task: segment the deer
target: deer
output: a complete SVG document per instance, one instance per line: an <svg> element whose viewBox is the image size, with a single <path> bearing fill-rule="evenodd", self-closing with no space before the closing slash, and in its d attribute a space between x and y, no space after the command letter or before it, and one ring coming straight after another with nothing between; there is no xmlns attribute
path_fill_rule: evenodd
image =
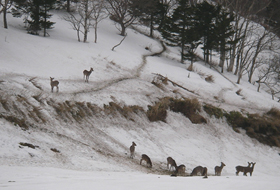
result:
<svg viewBox="0 0 280 190"><path fill-rule="evenodd" d="M177 165L175 161L172 157L167 157L167 169L170 170L171 170L173 166L174 167L176 171ZM170 168L169 166L170 164Z"/></svg>
<svg viewBox="0 0 280 190"><path fill-rule="evenodd" d="M217 166L214 168L215 172L216 177L217 176L221 176L221 173L224 166L227 166L222 162L221 161L221 166Z"/></svg>
<svg viewBox="0 0 280 190"><path fill-rule="evenodd" d="M176 168L175 174L184 174L185 172L186 166L183 164L182 164L177 167Z"/></svg>
<svg viewBox="0 0 280 190"><path fill-rule="evenodd" d="M130 157L132 160L135 156L135 146L137 146L133 141L132 144L130 147Z"/></svg>
<svg viewBox="0 0 280 190"><path fill-rule="evenodd" d="M59 86L58 88L59 82L56 80L52 80L55 78L50 77L51 93L52 91L53 93L53 88L56 87L57 89L57 93L59 90Z"/></svg>
<svg viewBox="0 0 280 190"><path fill-rule="evenodd" d="M251 162L251 165L253 166L244 168L243 175L247 176L247 172L248 174L249 172L251 177L254 169L254 167L256 163Z"/></svg>
<svg viewBox="0 0 280 190"><path fill-rule="evenodd" d="M207 178L207 168L206 167L198 166L194 168L191 173L190 176L197 176L200 175L205 177L203 178Z"/></svg>
<svg viewBox="0 0 280 190"><path fill-rule="evenodd" d="M152 168L152 163L150 158L148 158L150 157L145 154L142 154L141 160L140 161L140 165L141 165L143 160L146 161L147 166L151 168Z"/></svg>
<svg viewBox="0 0 280 190"><path fill-rule="evenodd" d="M247 167L245 166L236 166L236 174L238 177L239 172L243 172L243 176L244 174L245 167L246 168L250 168L251 163L249 162L248 161L248 166Z"/></svg>
<svg viewBox="0 0 280 190"><path fill-rule="evenodd" d="M93 71L94 71L92 67L91 67L89 71L85 70L83 72L84 78L86 83L87 82L88 82L89 77L92 72Z"/></svg>

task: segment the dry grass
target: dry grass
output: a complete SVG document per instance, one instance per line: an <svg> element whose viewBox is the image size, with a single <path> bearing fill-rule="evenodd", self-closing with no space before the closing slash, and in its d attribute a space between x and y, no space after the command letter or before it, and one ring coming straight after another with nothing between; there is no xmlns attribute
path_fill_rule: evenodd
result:
<svg viewBox="0 0 280 190"><path fill-rule="evenodd" d="M214 77L212 75L208 75L205 79L205 81L210 82L208 83L213 83L214 81Z"/></svg>
<svg viewBox="0 0 280 190"><path fill-rule="evenodd" d="M166 122L167 111L168 107L168 100L165 98L161 100L162 101L157 102L152 106L148 106L148 112L147 110L146 114L149 120L153 122L156 121L161 121Z"/></svg>
<svg viewBox="0 0 280 190"><path fill-rule="evenodd" d="M10 111L8 104L8 100L3 98L4 97L0 96L0 102L2 106L6 111Z"/></svg>
<svg viewBox="0 0 280 190"><path fill-rule="evenodd" d="M196 124L201 123L207 123L206 119L198 113L201 111L201 106L198 100L196 99L186 99L188 98L177 99L166 97L155 103L153 106L149 106L149 110L147 111L147 115L150 121L161 121L165 122L167 114L167 109L169 109L172 111L180 113L189 118L192 122Z"/></svg>

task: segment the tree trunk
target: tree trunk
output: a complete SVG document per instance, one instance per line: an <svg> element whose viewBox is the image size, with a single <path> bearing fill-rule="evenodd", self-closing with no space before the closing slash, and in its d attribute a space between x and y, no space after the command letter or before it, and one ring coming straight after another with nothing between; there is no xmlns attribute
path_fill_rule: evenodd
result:
<svg viewBox="0 0 280 190"><path fill-rule="evenodd" d="M119 35L124 36L125 36L125 33L126 29L124 24L123 23L119 24L121 25L121 34Z"/></svg>
<svg viewBox="0 0 280 190"><path fill-rule="evenodd" d="M7 12L7 6L6 8L7 4L4 8L3 6L3 16L4 28L7 29L8 29L7 18L6 16Z"/></svg>
<svg viewBox="0 0 280 190"><path fill-rule="evenodd" d="M221 68L221 73L223 73L224 69L225 55L225 51L223 47L221 47L221 51L220 54L221 52L220 57L220 61L219 65Z"/></svg>
<svg viewBox="0 0 280 190"><path fill-rule="evenodd" d="M240 84L240 81L242 77L242 69L240 69L238 73L237 85L238 84Z"/></svg>
<svg viewBox="0 0 280 190"><path fill-rule="evenodd" d="M97 19L94 26L95 35L95 39L94 42L97 43L97 23L98 25Z"/></svg>
<svg viewBox="0 0 280 190"><path fill-rule="evenodd" d="M86 0L85 3L85 12L84 27L84 40L83 41L84 43L87 42L88 28L89 27L88 24L89 15L88 14L88 0Z"/></svg>
<svg viewBox="0 0 280 190"><path fill-rule="evenodd" d="M239 68L240 61L239 58L239 54L237 57L237 61L235 70L234 75L237 75Z"/></svg>
<svg viewBox="0 0 280 190"><path fill-rule="evenodd" d="M70 0L67 0L67 12L68 12L72 11L70 9Z"/></svg>
<svg viewBox="0 0 280 190"><path fill-rule="evenodd" d="M153 29L154 31L153 24L153 15L151 15L150 24L150 37L153 38Z"/></svg>
<svg viewBox="0 0 280 190"><path fill-rule="evenodd" d="M228 72L232 72L233 70L235 59L236 48L236 44L233 44L232 49L231 55L230 58L230 63L228 68L227 69Z"/></svg>

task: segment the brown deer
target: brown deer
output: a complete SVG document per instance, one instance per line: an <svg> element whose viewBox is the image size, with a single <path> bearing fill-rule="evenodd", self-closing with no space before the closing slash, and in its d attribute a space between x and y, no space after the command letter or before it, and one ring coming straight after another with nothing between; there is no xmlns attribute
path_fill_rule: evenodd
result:
<svg viewBox="0 0 280 190"><path fill-rule="evenodd" d="M151 168L152 167L152 163L150 158L148 158L150 157L145 154L142 154L142 157L140 161L140 165L141 165L143 160L146 161L147 166Z"/></svg>
<svg viewBox="0 0 280 190"><path fill-rule="evenodd" d="M198 166L194 168L190 175L191 176L196 176L200 175L205 177L206 179L207 177L207 168L206 167Z"/></svg>
<svg viewBox="0 0 280 190"><path fill-rule="evenodd" d="M50 77L51 93L52 91L53 93L53 88L56 87L57 89L57 93L59 90L59 86L58 88L59 82L56 80L52 80L55 78Z"/></svg>
<svg viewBox="0 0 280 190"><path fill-rule="evenodd" d="M167 169L170 170L171 170L173 166L174 167L176 171L177 165L175 161L172 157L167 157ZM169 166L170 164L170 168Z"/></svg>
<svg viewBox="0 0 280 190"><path fill-rule="evenodd" d="M224 166L227 166L222 162L221 161L221 166L217 166L214 168L215 172L216 177L217 176L221 176L221 173Z"/></svg>
<svg viewBox="0 0 280 190"><path fill-rule="evenodd" d="M176 166L176 170L175 173L178 174L185 174L185 172L186 166L183 164L179 165L177 168Z"/></svg>
<svg viewBox="0 0 280 190"><path fill-rule="evenodd" d="M87 82L88 82L89 77L92 72L93 70L94 72L93 68L89 68L91 69L89 71L85 70L83 72L84 78L86 83Z"/></svg>
<svg viewBox="0 0 280 190"><path fill-rule="evenodd" d="M245 168L250 168L251 163L248 162L248 166L247 167L245 166L236 166L236 175L240 174L239 173L239 172L243 172L244 175Z"/></svg>
<svg viewBox="0 0 280 190"><path fill-rule="evenodd" d="M137 146L133 141L132 144L130 147L130 158L132 158L132 160L135 156L135 146Z"/></svg>
<svg viewBox="0 0 280 190"><path fill-rule="evenodd" d="M251 177L254 169L254 167L256 163L251 162L251 165L253 166L244 168L243 175L247 176L247 172L248 174L249 172Z"/></svg>

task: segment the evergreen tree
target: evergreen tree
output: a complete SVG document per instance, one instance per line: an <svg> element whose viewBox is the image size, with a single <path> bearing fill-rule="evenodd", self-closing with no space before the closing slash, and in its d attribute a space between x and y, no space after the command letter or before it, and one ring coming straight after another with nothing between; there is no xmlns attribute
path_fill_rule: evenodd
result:
<svg viewBox="0 0 280 190"><path fill-rule="evenodd" d="M215 27L216 27L214 22L216 17L217 17L219 10L214 5L210 4L206 1L201 2L203 3L197 4L196 8L197 7L195 15L196 15L196 19L199 23L198 30L197 30L201 35L203 39L204 61L205 59L206 63L210 63L209 62L210 55L215 45L216 36L215 35Z"/></svg>
<svg viewBox="0 0 280 190"><path fill-rule="evenodd" d="M197 28L197 24L195 20L194 19L194 15L193 15L195 7L191 6L190 5L188 0L179 0L177 8L174 11L171 17L167 17L166 21L161 32L163 37L167 40L169 44L175 46L179 46L181 51L181 63L183 63L185 59L189 58L193 64L194 56L195 58L195 54L194 52L197 47L198 46L200 37L198 33L196 32Z"/></svg>
<svg viewBox="0 0 280 190"><path fill-rule="evenodd" d="M53 6L56 1L57 0L42 0L43 5L42 6L42 12L40 14L42 17L40 24L44 31L44 35L45 37L47 33L46 31L47 29L51 29L52 27L55 23L50 21L49 19L51 18L52 14L49 13L49 11L53 9Z"/></svg>
<svg viewBox="0 0 280 190"><path fill-rule="evenodd" d="M219 13L216 18L215 27L216 43L218 51L220 54L220 61L219 65L221 68L221 72L223 72L224 65L226 54L226 52L230 50L230 45L231 45L238 42L236 41L232 41L231 38L234 33L234 31L231 24L234 19L234 16L224 9L219 5L218 5L217 9L219 12Z"/></svg>
<svg viewBox="0 0 280 190"><path fill-rule="evenodd" d="M131 11L134 16L139 18L143 23L147 25L149 24L150 30L150 37L153 37L154 24L154 20L155 12L157 11L157 7L156 7L158 0L132 0L131 3L130 7Z"/></svg>
<svg viewBox="0 0 280 190"><path fill-rule="evenodd" d="M19 17L26 14L25 21L28 25L27 28L28 32L32 34L39 35L39 32L42 28L44 31L44 36L46 36L46 31L47 29L51 29L54 23L54 22L49 21L49 18L53 15L49 14L49 12L52 8L53 10L53 6L56 1L54 0L14 0L15 4L15 8L13 10L13 15Z"/></svg>

